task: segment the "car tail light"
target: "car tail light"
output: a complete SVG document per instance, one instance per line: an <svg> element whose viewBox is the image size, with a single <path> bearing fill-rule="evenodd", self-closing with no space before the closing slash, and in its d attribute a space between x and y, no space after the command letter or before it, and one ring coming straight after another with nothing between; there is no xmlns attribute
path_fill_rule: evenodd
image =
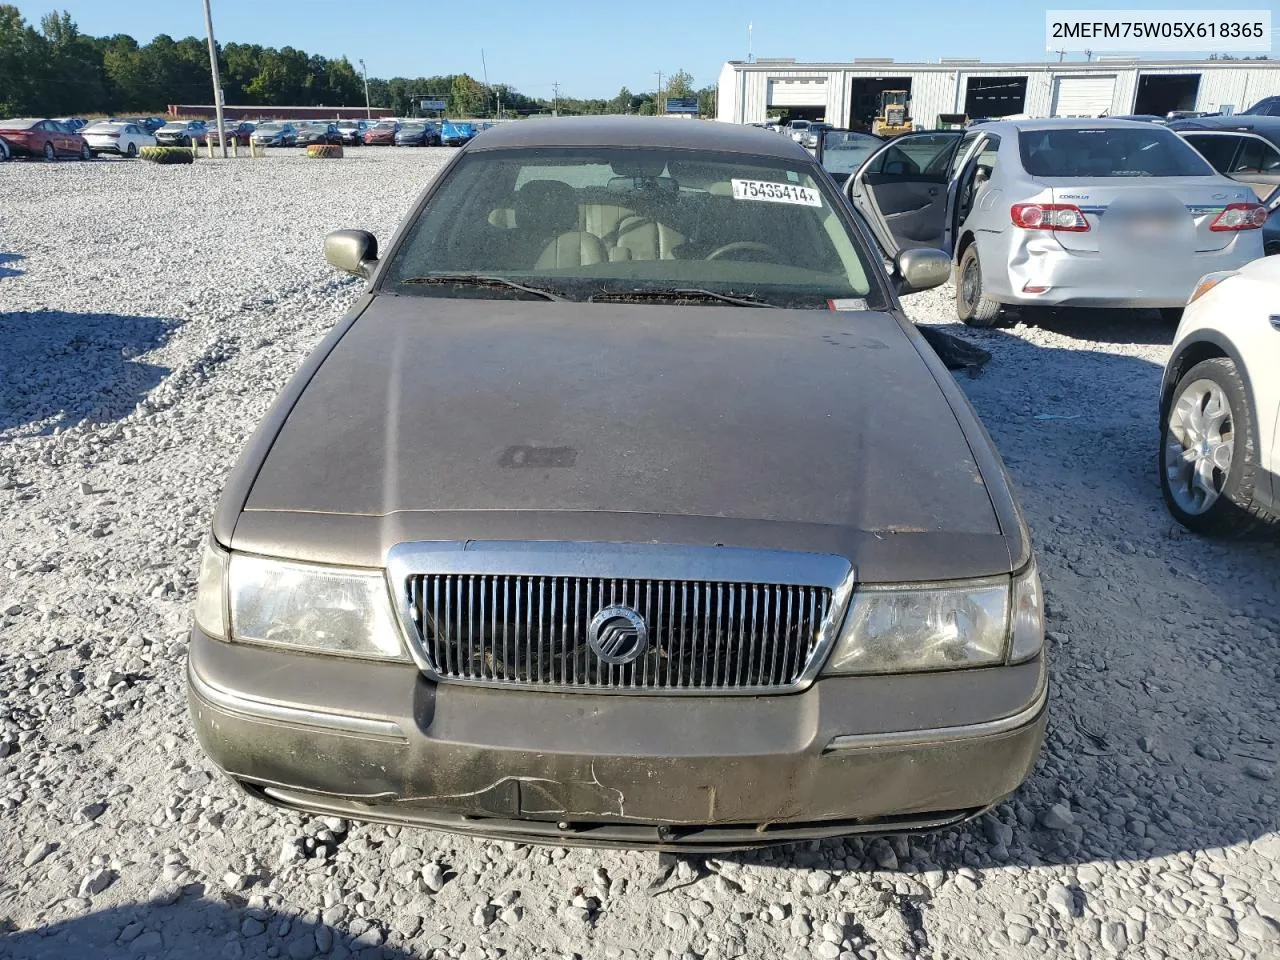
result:
<svg viewBox="0 0 1280 960"><path fill-rule="evenodd" d="M1267 220L1268 210L1263 204L1252 202L1229 203L1210 225L1210 230L1217 232L1230 232L1262 228Z"/></svg>
<svg viewBox="0 0 1280 960"><path fill-rule="evenodd" d="M1075 204L1031 203L1019 203L1011 206L1011 216L1013 224L1019 228L1071 232L1088 232L1090 227L1081 210Z"/></svg>

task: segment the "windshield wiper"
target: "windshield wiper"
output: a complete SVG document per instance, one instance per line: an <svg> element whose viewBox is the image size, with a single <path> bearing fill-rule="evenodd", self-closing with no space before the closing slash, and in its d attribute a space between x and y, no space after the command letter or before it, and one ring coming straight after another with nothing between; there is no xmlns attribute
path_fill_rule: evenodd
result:
<svg viewBox="0 0 1280 960"><path fill-rule="evenodd" d="M719 293L699 288L676 288L674 289L655 289L628 291L602 291L587 298L587 302L611 301L674 300L701 300L722 302L737 306L773 308L775 305L751 294L736 295Z"/></svg>
<svg viewBox="0 0 1280 960"><path fill-rule="evenodd" d="M442 284L467 285L496 288L510 288L551 301L566 301L566 298L548 290L523 284L503 277L495 276L463 274L438 274L404 279L398 282L409 284Z"/></svg>

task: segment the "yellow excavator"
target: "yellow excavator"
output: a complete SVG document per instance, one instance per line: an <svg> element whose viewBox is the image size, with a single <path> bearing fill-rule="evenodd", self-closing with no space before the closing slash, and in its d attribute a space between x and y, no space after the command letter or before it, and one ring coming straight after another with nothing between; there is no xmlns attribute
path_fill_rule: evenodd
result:
<svg viewBox="0 0 1280 960"><path fill-rule="evenodd" d="M908 114L908 90L886 90L881 92L881 104L879 113L873 120L872 133L885 138L911 132L914 124Z"/></svg>

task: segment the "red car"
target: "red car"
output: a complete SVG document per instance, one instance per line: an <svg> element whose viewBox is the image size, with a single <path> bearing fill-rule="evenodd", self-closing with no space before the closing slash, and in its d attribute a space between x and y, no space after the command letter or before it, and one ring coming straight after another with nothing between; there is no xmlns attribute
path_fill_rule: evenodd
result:
<svg viewBox="0 0 1280 960"><path fill-rule="evenodd" d="M400 124L394 121L381 121L365 131L364 140L364 145L386 145L390 146L395 144L395 137L400 129Z"/></svg>
<svg viewBox="0 0 1280 960"><path fill-rule="evenodd" d="M249 146L255 128L254 124L247 121L224 121L228 145L235 144L242 146ZM215 147L220 145L219 137L216 122L209 125L206 136L206 142L211 142Z"/></svg>
<svg viewBox="0 0 1280 960"><path fill-rule="evenodd" d="M83 160L93 160L93 154L86 140L66 126L53 120L33 118L0 120L0 136L6 140L14 156L44 157L48 161L60 156L77 157Z"/></svg>

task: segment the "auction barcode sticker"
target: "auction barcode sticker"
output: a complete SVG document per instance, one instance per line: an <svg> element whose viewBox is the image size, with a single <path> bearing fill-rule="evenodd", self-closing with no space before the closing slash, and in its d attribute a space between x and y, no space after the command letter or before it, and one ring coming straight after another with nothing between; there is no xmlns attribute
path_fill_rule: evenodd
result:
<svg viewBox="0 0 1280 960"><path fill-rule="evenodd" d="M731 181L734 199L785 203L818 207L822 206L821 194L815 189L791 184L766 181L735 179Z"/></svg>

